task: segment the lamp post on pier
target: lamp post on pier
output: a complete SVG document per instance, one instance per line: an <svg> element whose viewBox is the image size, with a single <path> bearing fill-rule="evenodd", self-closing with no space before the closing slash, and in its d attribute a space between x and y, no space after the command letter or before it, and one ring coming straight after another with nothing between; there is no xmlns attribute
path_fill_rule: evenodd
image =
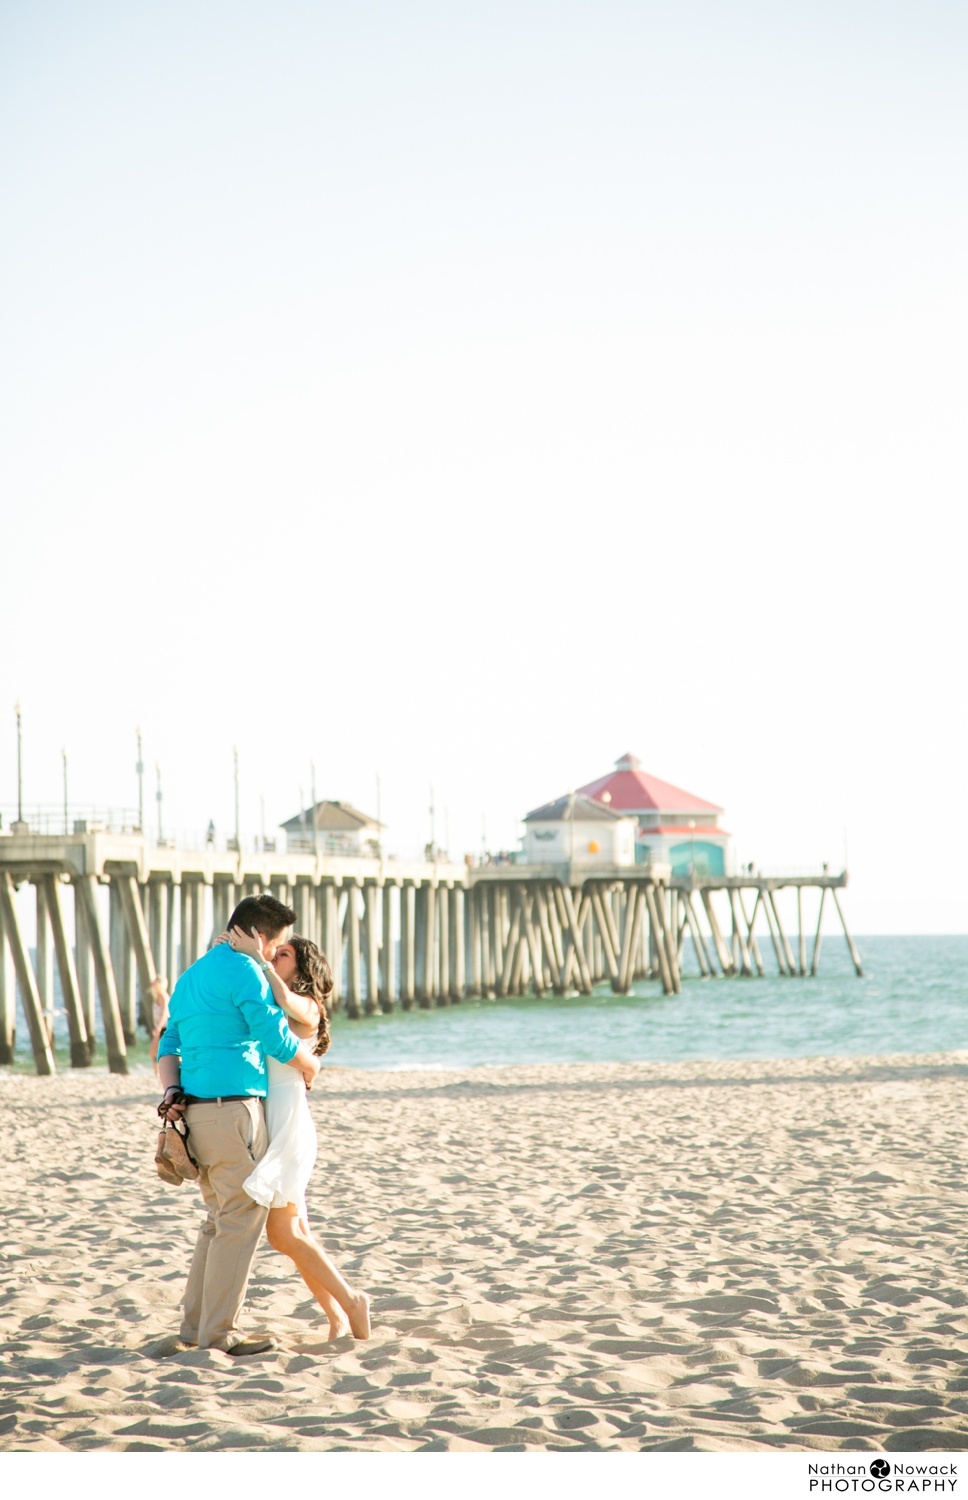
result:
<svg viewBox="0 0 968 1500"><path fill-rule="evenodd" d="M239 764L237 747L233 747L234 767L234 814L235 836L235 851L241 855L240 828L239 781Z"/></svg>
<svg viewBox="0 0 968 1500"><path fill-rule="evenodd" d="M26 833L28 829L23 817L22 754L22 713L19 700L15 706L17 729L17 820L11 831L15 833Z"/></svg>
<svg viewBox="0 0 968 1500"><path fill-rule="evenodd" d="M141 731L139 727L136 731L137 743L137 751L136 772L138 779L138 833L144 833L144 812L143 781L144 769Z"/></svg>
<svg viewBox="0 0 968 1500"><path fill-rule="evenodd" d="M162 847L162 791L160 765L156 763L156 791L157 813L157 838L158 846Z"/></svg>

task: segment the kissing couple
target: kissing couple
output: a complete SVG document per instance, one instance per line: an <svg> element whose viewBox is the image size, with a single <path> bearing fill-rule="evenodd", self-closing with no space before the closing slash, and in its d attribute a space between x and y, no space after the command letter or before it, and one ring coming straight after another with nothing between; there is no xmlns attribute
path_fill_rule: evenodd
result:
<svg viewBox="0 0 968 1500"><path fill-rule="evenodd" d="M165 1092L158 1113L170 1122L185 1121L208 1215L198 1236L188 1276L180 1338L185 1345L217 1348L235 1356L262 1354L277 1347L272 1337L243 1338L238 1325L255 1253L264 1227L271 1247L290 1258L328 1318L330 1339L348 1333L365 1340L370 1332L368 1295L350 1288L310 1231L305 1194L317 1155L316 1133L307 1098L330 1040L326 1003L334 984L327 957L307 937L289 936L296 912L269 894L243 898L212 948L180 977L170 999L168 1024L158 1045L158 1069Z"/></svg>

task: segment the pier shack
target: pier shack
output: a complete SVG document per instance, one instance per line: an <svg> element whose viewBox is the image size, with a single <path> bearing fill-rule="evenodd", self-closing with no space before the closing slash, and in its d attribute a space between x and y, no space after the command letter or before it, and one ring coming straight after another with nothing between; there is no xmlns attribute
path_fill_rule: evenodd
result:
<svg viewBox="0 0 968 1500"><path fill-rule="evenodd" d="M328 955L337 982L332 1003L348 1016L457 1003L464 998L583 993L606 981L615 993L627 993L636 980L657 980L666 994L679 993L686 958L702 978L763 975L767 966L788 978L817 974L827 896L838 914L858 975L862 965L846 924L840 893L847 884L847 871L791 875L674 873L670 863L585 864L574 860L473 866L315 853L177 848L131 830L117 832L82 824L71 834L41 833L22 823L0 837L0 1065L13 1062L16 994L20 994L37 1072L52 1074L55 963L74 1067L87 1066L95 1054L98 1010L109 1069L123 1074L139 1027L151 1030L149 986L159 973L171 983L206 950L242 895L269 891L294 907L298 931L313 938ZM33 889L37 941L31 957L21 921L24 883ZM793 888L798 924L791 943L775 896ZM818 901L812 943L804 923L803 892L816 890Z"/></svg>

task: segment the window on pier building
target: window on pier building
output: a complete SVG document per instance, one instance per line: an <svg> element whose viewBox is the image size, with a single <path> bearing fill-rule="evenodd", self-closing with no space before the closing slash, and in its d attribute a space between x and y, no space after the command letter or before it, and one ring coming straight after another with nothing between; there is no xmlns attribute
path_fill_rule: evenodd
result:
<svg viewBox="0 0 968 1500"><path fill-rule="evenodd" d="M719 845L708 841L696 840L673 845L668 852L673 876L688 876L691 872L701 876L705 875L720 876L725 874L724 853L723 848Z"/></svg>

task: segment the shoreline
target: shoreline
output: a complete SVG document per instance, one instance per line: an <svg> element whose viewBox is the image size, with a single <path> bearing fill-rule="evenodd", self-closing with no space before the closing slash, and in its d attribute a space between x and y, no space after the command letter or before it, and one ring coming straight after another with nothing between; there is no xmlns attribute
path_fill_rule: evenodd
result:
<svg viewBox="0 0 968 1500"><path fill-rule="evenodd" d="M256 1258L244 1326L277 1334L279 1352L239 1362L213 1350L167 1355L199 1212L195 1190L166 1188L152 1172L154 1077L79 1070L50 1079L0 1071L0 1110L9 1151L0 1263L6 1298L0 1318L0 1448L10 1451L165 1450L747 1450L961 1451L968 1448L968 1199L962 1165L968 1051L941 1053L643 1063L578 1063L381 1071L331 1065L311 1098L321 1149L308 1200L315 1229L340 1266L374 1297L374 1335L367 1344L325 1343L325 1321L290 1267L264 1245Z"/></svg>

